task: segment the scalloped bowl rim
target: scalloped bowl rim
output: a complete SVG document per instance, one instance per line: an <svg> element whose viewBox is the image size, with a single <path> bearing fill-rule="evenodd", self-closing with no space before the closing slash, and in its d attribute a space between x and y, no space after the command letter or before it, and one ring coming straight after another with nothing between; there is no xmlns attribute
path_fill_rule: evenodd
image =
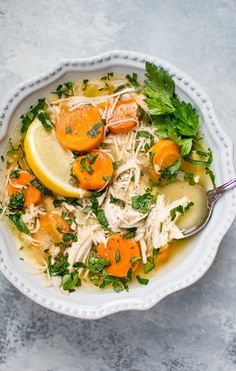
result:
<svg viewBox="0 0 236 371"><path fill-rule="evenodd" d="M177 86L185 92L203 112L204 121L208 126L211 135L217 143L220 153L221 169L222 175L221 180L226 181L235 175L233 160L233 147L231 139L227 136L218 123L211 100L205 92L192 78L170 63L156 57L136 52L121 50L115 50L92 58L72 59L65 59L49 71L16 86L9 94L1 106L0 113L0 125L1 129L0 142L7 134L9 123L14 112L23 100L33 93L57 79L62 78L64 74L68 72L95 71L99 67L123 66L125 68L135 68L143 69L146 60L162 66L172 74ZM156 304L164 297L188 286L200 279L213 263L216 254L221 240L235 219L235 207L236 191L234 190L225 196L221 206L227 208L227 215L223 214L220 221L214 221L214 213L212 219L213 228L217 224L217 229L210 229L209 225L204 229L215 234L209 235L205 234L200 240L205 244L207 252L202 261L198 262L195 267L188 270L187 265L183 271L184 275L173 283L169 283L162 288L158 287L156 283L152 284L152 291L144 292L138 297L130 297L129 292L120 297L119 296L100 305L87 306L67 301L65 296L59 299L52 298L43 291L38 290L31 281L27 279L27 274L23 275L18 271L13 271L12 266L7 258L8 245L4 233L0 233L0 269L4 276L18 289L25 295L39 304L47 308L63 314L86 319L97 319L123 310L142 310L150 308Z"/></svg>

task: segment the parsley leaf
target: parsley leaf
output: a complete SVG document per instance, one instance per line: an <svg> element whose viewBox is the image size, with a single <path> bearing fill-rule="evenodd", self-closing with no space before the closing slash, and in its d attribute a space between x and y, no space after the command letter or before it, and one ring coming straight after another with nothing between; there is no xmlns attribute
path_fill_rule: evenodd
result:
<svg viewBox="0 0 236 371"><path fill-rule="evenodd" d="M52 258L50 255L48 258L48 270L50 275L53 276L62 276L68 273L68 270L69 264L67 260L68 256L68 254L64 255L58 256L54 258L53 257L54 261L52 264Z"/></svg>
<svg viewBox="0 0 236 371"><path fill-rule="evenodd" d="M98 257L94 257L90 256L88 260L88 268L91 273L96 273L100 272L106 267L110 265L110 262L107 260L103 258Z"/></svg>
<svg viewBox="0 0 236 371"><path fill-rule="evenodd" d="M98 156L99 155L93 155L90 153L89 152L86 156L87 159L90 164L94 164Z"/></svg>
<svg viewBox="0 0 236 371"><path fill-rule="evenodd" d="M99 206L97 198L102 195L101 194L100 192L93 192L91 199L91 207L94 214L99 222L104 228L108 228L109 224L107 220L103 209Z"/></svg>
<svg viewBox="0 0 236 371"><path fill-rule="evenodd" d="M160 248L157 249L153 248L153 252L152 257L151 259L147 260L147 262L144 267L144 273L146 274L150 272L155 266L156 261L156 257L159 253L160 252Z"/></svg>
<svg viewBox="0 0 236 371"><path fill-rule="evenodd" d="M20 174L20 169L17 169L11 172L9 177L12 178L18 178Z"/></svg>
<svg viewBox="0 0 236 371"><path fill-rule="evenodd" d="M195 109L190 103L187 103L183 101L180 101L176 96L173 100L174 105L175 109L174 116L174 124L175 128L179 135L184 136L192 137L196 135L197 135L199 123L198 120L198 115Z"/></svg>
<svg viewBox="0 0 236 371"><path fill-rule="evenodd" d="M184 207L181 205L179 205L171 210L170 213L171 221L172 221L176 218L177 214L178 213L182 214L186 211L190 209L190 208L195 205L194 204L193 202L189 202L186 207Z"/></svg>
<svg viewBox="0 0 236 371"><path fill-rule="evenodd" d="M48 130L52 129L53 127L51 120L48 114L42 111L38 114L37 118L40 120L40 121L45 129Z"/></svg>
<svg viewBox="0 0 236 371"><path fill-rule="evenodd" d="M77 272L66 273L62 278L60 287L61 286L66 291L72 292L76 289L74 288L81 286L81 280L79 277L79 273Z"/></svg>
<svg viewBox="0 0 236 371"><path fill-rule="evenodd" d="M138 79L137 79L138 77L136 73L133 73L132 76L128 74L126 76L127 80L134 86L139 86Z"/></svg>
<svg viewBox="0 0 236 371"><path fill-rule="evenodd" d="M180 159L176 161L172 164L172 165L166 168L158 170L161 175L160 179L159 177L159 182L160 182L165 179L169 183L173 181L176 177L179 170L181 166L181 161Z"/></svg>
<svg viewBox="0 0 236 371"><path fill-rule="evenodd" d="M74 268L86 268L86 265L82 262L75 262L73 265Z"/></svg>
<svg viewBox="0 0 236 371"><path fill-rule="evenodd" d="M59 98L61 98L63 94L66 98L67 97L74 95L73 83L70 81L67 82L63 84L59 84L56 89L57 90L51 93L57 94Z"/></svg>
<svg viewBox="0 0 236 371"><path fill-rule="evenodd" d="M215 176L212 170L208 167L206 167L205 170L206 174L208 174L212 182L213 188L216 188Z"/></svg>
<svg viewBox="0 0 236 371"><path fill-rule="evenodd" d="M136 256L130 259L131 266L132 265L133 266L137 261L141 261L142 259L142 257L140 256Z"/></svg>
<svg viewBox="0 0 236 371"><path fill-rule="evenodd" d="M121 207L121 208L125 208L126 203L125 202L125 201L118 198L112 196L114 195L110 194L110 203L115 204Z"/></svg>
<svg viewBox="0 0 236 371"><path fill-rule="evenodd" d="M145 100L148 106L151 115L162 115L162 114L174 112L175 109L172 102L172 98L174 93L175 88L175 84L172 78L162 67L158 67L151 63L146 62L146 78L144 86L144 90L147 98Z"/></svg>
<svg viewBox="0 0 236 371"><path fill-rule="evenodd" d="M13 210L22 210L24 207L25 196L24 191L23 191L15 194L11 195L9 204L8 205L8 209L12 211Z"/></svg>
<svg viewBox="0 0 236 371"><path fill-rule="evenodd" d="M31 182L30 180L31 185L32 185L36 188L42 193L45 195L52 196L53 194L53 192L44 186L39 180L35 178Z"/></svg>
<svg viewBox="0 0 236 371"><path fill-rule="evenodd" d="M135 210L137 210L142 213L145 214L149 211L150 205L153 200L153 196L149 193L144 193L146 194L135 196L134 196L131 198L132 206Z"/></svg>
<svg viewBox="0 0 236 371"><path fill-rule="evenodd" d="M115 255L115 260L117 264L121 259L120 253L119 249L117 249Z"/></svg>
<svg viewBox="0 0 236 371"><path fill-rule="evenodd" d="M39 99L35 106L31 107L29 111L21 116L22 122L22 124L21 133L25 133L28 129L30 125L39 112L40 111L44 109L45 103L45 98L41 99Z"/></svg>
<svg viewBox="0 0 236 371"><path fill-rule="evenodd" d="M124 239L131 239L135 237L135 234L137 230L137 227L133 227L126 230L129 231L125 234L123 236Z"/></svg>
<svg viewBox="0 0 236 371"><path fill-rule="evenodd" d="M99 128L103 126L103 123L101 122L96 123L87 133L86 133L88 137L93 138L97 137L99 134L100 133Z"/></svg>
<svg viewBox="0 0 236 371"><path fill-rule="evenodd" d="M136 277L139 283L139 284L146 285L149 283L149 280L145 278L141 278L138 274Z"/></svg>
<svg viewBox="0 0 236 371"><path fill-rule="evenodd" d="M23 233L27 234L31 233L30 232L28 228L21 218L21 216L19 212L15 212L14 214L9 214L9 218L15 225L18 230Z"/></svg>

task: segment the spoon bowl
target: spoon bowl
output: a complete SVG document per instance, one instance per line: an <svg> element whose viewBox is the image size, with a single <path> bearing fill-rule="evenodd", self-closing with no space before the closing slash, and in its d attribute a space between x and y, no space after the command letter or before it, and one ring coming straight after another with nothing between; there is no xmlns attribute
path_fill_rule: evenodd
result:
<svg viewBox="0 0 236 371"><path fill-rule="evenodd" d="M207 199L207 211L205 217L199 225L195 225L191 227L187 228L182 231L183 237L184 239L190 237L194 235L203 229L208 223L212 215L212 214L216 201L220 198L228 191L236 187L236 178L227 182L220 186L208 191L206 191Z"/></svg>

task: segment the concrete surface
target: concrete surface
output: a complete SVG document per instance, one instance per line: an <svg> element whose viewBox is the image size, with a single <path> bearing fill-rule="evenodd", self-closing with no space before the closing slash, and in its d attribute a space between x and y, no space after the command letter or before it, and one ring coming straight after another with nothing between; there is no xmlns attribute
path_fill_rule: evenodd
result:
<svg viewBox="0 0 236 371"><path fill-rule="evenodd" d="M89 370L93 371L124 370L140 371L165 370L195 371L199 370L222 371L234 371L236 367L236 223L223 239L216 260L209 272L196 285L170 296L149 311L120 313L101 320L92 322L67 318L42 308L25 297L10 285L4 277L0 275L0 371L62 371ZM236 138L235 125L236 110L235 101L236 78L235 74L236 56L236 0L165 1L145 0L103 0L99 1L69 0L60 1L52 0L0 0L0 99L17 83L48 69L61 58L90 56L115 48L136 50L159 56L172 62L193 76L208 92L212 98L221 124L235 142Z"/></svg>

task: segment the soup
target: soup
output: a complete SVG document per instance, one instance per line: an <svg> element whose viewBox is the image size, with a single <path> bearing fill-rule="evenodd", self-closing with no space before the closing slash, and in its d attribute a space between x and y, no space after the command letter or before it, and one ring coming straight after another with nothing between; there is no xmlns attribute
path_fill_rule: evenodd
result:
<svg viewBox="0 0 236 371"><path fill-rule="evenodd" d="M206 185L210 178L214 184L214 175L211 170L212 154L210 150L205 150L199 138L199 125L198 114L191 104L181 101L176 94L174 82L166 70L146 62L146 78L144 82L139 81L137 75L117 76L110 72L106 75L93 80L85 79L61 84L45 98L41 98L23 115L14 135L2 157L1 214L16 235L23 253L31 260L54 287L62 291L72 292L88 282L102 289L112 287L117 293L128 289L131 282L136 281L142 285L147 285L151 274L172 257L177 240L182 240L184 229L197 224L203 219L206 211L206 195L201 185Z"/></svg>

